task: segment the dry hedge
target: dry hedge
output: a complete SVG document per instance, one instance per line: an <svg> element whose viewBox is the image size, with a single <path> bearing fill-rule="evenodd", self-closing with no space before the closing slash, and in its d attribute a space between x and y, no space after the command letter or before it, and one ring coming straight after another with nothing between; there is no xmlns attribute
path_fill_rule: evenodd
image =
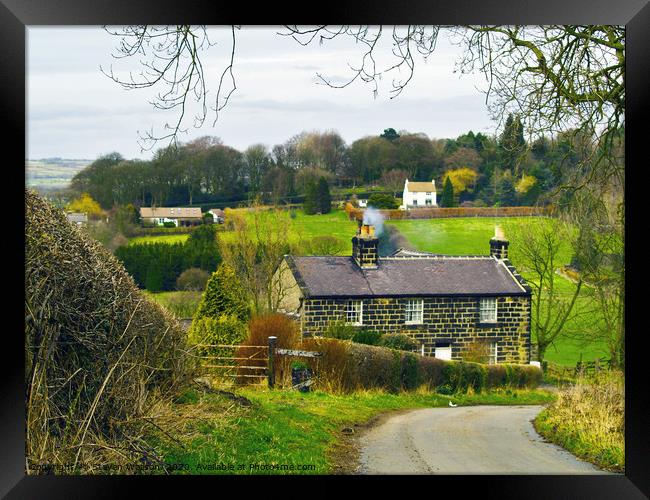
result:
<svg viewBox="0 0 650 500"><path fill-rule="evenodd" d="M177 320L163 308L145 298L117 259L99 244L69 222L62 211L52 206L33 192L25 190L25 305L26 413L27 423L26 448L28 473L52 472L41 466L55 467L64 463L76 463L71 472L99 472L103 463L136 459L150 461L156 458L140 437L148 409L157 395L174 390L191 371L183 352L186 336Z"/></svg>

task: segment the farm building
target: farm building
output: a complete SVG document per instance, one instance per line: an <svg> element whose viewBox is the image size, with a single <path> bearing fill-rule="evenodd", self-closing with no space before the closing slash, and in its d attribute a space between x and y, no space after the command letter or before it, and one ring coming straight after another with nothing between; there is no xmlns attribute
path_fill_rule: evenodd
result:
<svg viewBox="0 0 650 500"><path fill-rule="evenodd" d="M162 225L166 222L172 222L177 226L188 226L202 223L202 215L200 207L140 207L140 216L143 224L148 225Z"/></svg>
<svg viewBox="0 0 650 500"><path fill-rule="evenodd" d="M459 360L470 353L482 348L491 363L528 363L530 359L530 323L531 289L508 260L508 242L499 229L489 243L490 255L448 256L401 250L385 257L378 256L378 240L371 225L361 225L352 240L352 256L285 256L275 274L275 296L280 310L297 318L303 336L320 335L333 321L343 321L358 328L392 334L405 334L418 344L418 352L444 359Z"/></svg>
<svg viewBox="0 0 650 500"><path fill-rule="evenodd" d="M67 212L66 215L67 218L70 222L79 226L85 226L88 222L88 217L86 213Z"/></svg>
<svg viewBox="0 0 650 500"><path fill-rule="evenodd" d="M405 181L403 193L403 203L402 208L407 209L422 207L437 207L435 181L427 182L410 182L407 178Z"/></svg>
<svg viewBox="0 0 650 500"><path fill-rule="evenodd" d="M215 208L208 211L213 217L213 222L216 223L220 224L224 223L225 219L225 213L222 209L216 208Z"/></svg>

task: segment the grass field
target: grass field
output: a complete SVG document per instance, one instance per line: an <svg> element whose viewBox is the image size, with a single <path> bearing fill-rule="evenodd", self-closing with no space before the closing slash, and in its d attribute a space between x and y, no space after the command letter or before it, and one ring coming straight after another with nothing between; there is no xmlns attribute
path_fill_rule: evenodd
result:
<svg viewBox="0 0 650 500"><path fill-rule="evenodd" d="M462 218L389 221L385 224L395 227L417 250L453 255L472 254L489 255L489 240L494 234L494 228L497 223L503 228L506 236L511 239L511 254L516 254L516 240L511 238L515 233L525 234L526 225L541 219L536 217L482 218ZM301 210L297 210L293 219L288 212L282 214L282 223L286 229L287 240L292 243L308 240L316 236L329 235L339 238L342 242L340 255L351 255L350 239L356 230L356 222L348 220L344 211L338 209L326 215L305 215ZM605 345L594 343L587 344L571 338L564 338L555 345L551 346L547 352L546 357L549 362L567 366L574 365L581 358L586 361L608 355ZM176 243L186 240L188 235L162 235L133 238L129 243L161 242ZM566 326L566 331L573 334L586 328L586 322L589 318L569 322ZM574 285L569 280L558 277L557 286L568 298L574 289ZM560 248L558 265L570 263L572 253L568 243ZM589 308L591 290L583 288L580 305ZM245 209L235 209L235 213L242 215L250 222L253 216ZM232 232L225 231L218 234L227 241L234 236ZM526 273L520 269L525 278ZM516 258L512 262L517 265Z"/></svg>
<svg viewBox="0 0 650 500"><path fill-rule="evenodd" d="M161 292L153 293L143 289L143 293L148 297L161 305L180 318L189 318L193 316L197 308L201 298L202 292L186 291L179 291Z"/></svg>
<svg viewBox="0 0 650 500"><path fill-rule="evenodd" d="M173 437L157 432L149 439L166 463L182 463L188 468L177 473L194 474L328 474L337 472L336 466L350 450L338 447L342 444L342 429L365 425L371 418L386 411L415 408L445 407L450 400L459 405L482 404L545 404L555 399L549 392L538 390L503 390L480 394L445 396L423 391L407 392L392 394L379 391L363 391L348 395L337 395L318 391L306 393L295 391L271 391L263 387L249 387L237 390L237 394L246 397L252 404L246 408L219 394L206 393L200 390L187 390L167 412L175 426ZM204 468L201 464L211 464L212 468ZM215 468L224 465L226 470Z"/></svg>
<svg viewBox="0 0 650 500"><path fill-rule="evenodd" d="M188 234L172 234L168 235L162 235L140 236L129 239L129 245L152 243L169 243L169 244L185 242L189 236Z"/></svg>
<svg viewBox="0 0 650 500"><path fill-rule="evenodd" d="M387 224L396 227L400 232L417 250L435 253L456 255L469 254L489 254L489 240L494 234L495 225L500 225L509 239L511 254L515 254L517 240L510 237L514 234L525 234L526 225L542 219L537 217L479 218L466 218L388 221ZM561 365L574 365L581 358L586 361L608 355L605 345L598 343L586 344L572 338L563 338L550 347L546 354L546 360ZM558 277L556 284L561 293L569 298L575 289L575 285L567 279ZM567 322L566 331L575 334L586 328L589 317ZM568 242L560 247L558 265L569 264L573 253ZM591 300L591 289L582 288L580 307L589 308ZM522 275L526 278L526 272L520 268ZM517 265L516 258L513 257L513 264Z"/></svg>
<svg viewBox="0 0 650 500"><path fill-rule="evenodd" d="M287 241L294 244L305 241L317 236L333 236L343 241L341 255L350 254L350 249L344 244L350 241L356 230L357 224L353 221L348 220L347 214L341 210L335 210L328 214L320 215L307 215L300 210L295 210L295 218L290 217L288 212L282 212L280 219L287 236ZM174 235L157 235L136 237L129 240L129 245L159 242L164 243L177 243L187 241L188 234L176 234ZM248 223L252 224L252 214L246 209L233 209L234 213L245 217ZM233 238L234 234L228 231L218 232L218 237L227 242Z"/></svg>

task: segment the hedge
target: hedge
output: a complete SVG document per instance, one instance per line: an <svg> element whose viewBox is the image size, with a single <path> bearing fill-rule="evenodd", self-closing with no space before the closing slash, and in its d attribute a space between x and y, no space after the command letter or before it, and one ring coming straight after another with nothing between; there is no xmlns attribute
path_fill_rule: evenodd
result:
<svg viewBox="0 0 650 500"><path fill-rule="evenodd" d="M545 216L553 215L555 208L552 206L536 207L465 207L443 208L421 208L406 210L379 210L386 220L403 219L424 219L443 218L466 217L494 217ZM345 210L351 220L363 220L363 210L354 207L350 204L345 206Z"/></svg>
<svg viewBox="0 0 650 500"><path fill-rule="evenodd" d="M315 383L320 389L336 392L350 392L360 389L380 388L395 392L402 390L413 390L423 386L431 390L442 392L465 392L471 387L475 392L498 387L521 388L535 388L542 380L542 371L535 366L510 364L491 365L459 361L446 361L409 352L321 337L314 337L303 340L303 349L323 352L323 357L309 358L308 362L315 373Z"/></svg>

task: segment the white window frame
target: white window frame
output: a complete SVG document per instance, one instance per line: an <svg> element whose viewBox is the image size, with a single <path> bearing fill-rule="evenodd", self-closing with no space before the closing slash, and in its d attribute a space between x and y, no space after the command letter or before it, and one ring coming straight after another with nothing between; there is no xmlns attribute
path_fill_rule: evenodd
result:
<svg viewBox="0 0 650 500"><path fill-rule="evenodd" d="M479 323L497 323L497 301L496 297L482 297L479 302Z"/></svg>
<svg viewBox="0 0 650 500"><path fill-rule="evenodd" d="M351 325L358 326L363 324L363 300L348 300L346 307L346 324ZM350 321L356 316L357 321Z"/></svg>
<svg viewBox="0 0 650 500"><path fill-rule="evenodd" d="M426 192L426 195L429 196L431 195L431 192Z"/></svg>
<svg viewBox="0 0 650 500"><path fill-rule="evenodd" d="M416 206L418 205L418 201L417 199L413 199L412 201L412 205Z"/></svg>
<svg viewBox="0 0 650 500"><path fill-rule="evenodd" d="M428 205L432 205L432 199L428 198L426 199L425 200L425 204Z"/></svg>
<svg viewBox="0 0 650 500"><path fill-rule="evenodd" d="M488 364L497 364L498 360L498 341L494 340L495 341L489 341L488 344Z"/></svg>
<svg viewBox="0 0 650 500"><path fill-rule="evenodd" d="M407 299L405 303L405 324L409 325L422 324L423 322L423 299Z"/></svg>

